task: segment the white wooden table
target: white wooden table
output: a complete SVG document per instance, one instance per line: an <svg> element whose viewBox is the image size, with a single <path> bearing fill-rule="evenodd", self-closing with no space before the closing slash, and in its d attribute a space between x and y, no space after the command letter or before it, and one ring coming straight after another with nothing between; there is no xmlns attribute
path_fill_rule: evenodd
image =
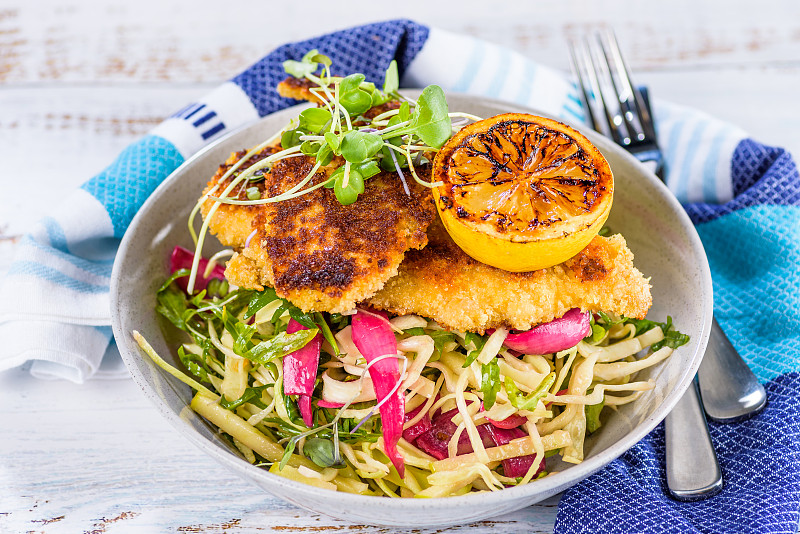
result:
<svg viewBox="0 0 800 534"><path fill-rule="evenodd" d="M742 0L683 0L666 3L617 1L505 2L493 6L484 0L461 0L458 7L426 1L281 2L275 8L260 0L244 0L203 5L172 0L141 0L126 3L97 0L4 0L0 13L0 276L8 269L18 239L66 194L111 162L118 152L174 111L228 79L278 45L360 23L401 17L486 39L518 50L544 64L567 70L565 39L597 27L614 27L638 83L648 85L653 96L703 110L741 126L758 140L800 152L800 2L783 0L758 5ZM379 528L357 528L289 506L232 476L185 442L156 412L131 381L95 381L82 385L34 380L21 369L0 374L0 532L116 532L387 531ZM513 514L453 531L492 532L550 532L555 518L557 498Z"/></svg>

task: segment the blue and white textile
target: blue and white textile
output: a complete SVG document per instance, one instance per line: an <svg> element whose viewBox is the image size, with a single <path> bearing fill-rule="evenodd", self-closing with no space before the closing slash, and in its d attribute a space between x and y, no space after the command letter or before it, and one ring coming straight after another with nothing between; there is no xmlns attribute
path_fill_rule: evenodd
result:
<svg viewBox="0 0 800 534"><path fill-rule="evenodd" d="M726 482L721 494L705 501L684 504L670 499L665 492L663 426L605 469L569 490L560 501L556 532L795 533L800 515L800 276L800 177L791 156L783 150L758 144L737 128L699 112L655 100L655 116L666 159L666 180L695 223L709 257L714 284L716 318L767 388L770 403L763 413L741 424L710 425ZM92 377L126 375L113 355L108 293L110 272L116 247L135 213L160 182L193 153L237 127L295 103L276 94L275 85L285 77L282 61L300 58L312 47L332 57L335 73L361 72L379 84L390 61L396 58L405 88L437 83L447 91L468 93L530 106L573 123L584 118L574 85L564 76L502 47L407 21L392 21L358 27L281 47L198 102L186 106L123 152L110 167L84 184L61 210L42 221L24 241L3 285L4 303L14 302L14 309L0 309L0 336L4 341L0 370L34 360L30 372L43 377L58 377L80 382Z"/></svg>

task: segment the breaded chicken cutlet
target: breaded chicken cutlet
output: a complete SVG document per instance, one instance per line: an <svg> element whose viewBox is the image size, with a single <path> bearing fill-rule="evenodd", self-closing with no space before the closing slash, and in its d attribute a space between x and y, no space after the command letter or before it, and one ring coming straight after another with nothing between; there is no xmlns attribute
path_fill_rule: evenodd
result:
<svg viewBox="0 0 800 534"><path fill-rule="evenodd" d="M564 263L548 268L530 272L515 273L488 266L471 258L454 243L440 222L436 222L428 229L428 245L422 250L409 252L400 267L399 274L388 281L380 291L368 300L371 306L397 314L416 314L432 319L445 328L482 333L488 329L502 326L527 331L531 326L561 317L570 309L577 307L583 310L611 312L633 318L644 318L652 302L649 282L633 265L633 256L621 235L606 237L596 236L585 249Z"/></svg>
<svg viewBox="0 0 800 534"><path fill-rule="evenodd" d="M242 287L262 290L266 286L274 287L277 293L305 311L343 312L351 309L380 289L389 278L394 277L406 251L424 247L427 242L426 229L436 215L430 191L414 183L409 184L410 196L406 194L396 175L383 172L365 181L365 191L353 205L341 205L332 190L322 187L296 198L260 205L239 205L221 204L212 218L209 228L225 246L233 247L238 253L227 263L226 276L230 282ZM257 187L263 197L272 197L288 191L310 173L314 164L313 157L299 156L280 160L263 176L263 180L235 189L230 198L245 200L247 187ZM234 163L245 155L243 151L232 155L209 182L207 192ZM317 171L307 188L327 180L332 169L329 165ZM243 164L242 169L277 151L279 147L269 147ZM214 200L207 200L202 207L203 216L207 215ZM235 177L235 173L221 184L220 191ZM255 234L247 244L247 238L254 230Z"/></svg>
<svg viewBox="0 0 800 534"><path fill-rule="evenodd" d="M410 182L411 196L406 195L395 173L382 173L366 181L366 191L349 207L339 203L332 190L321 188L295 199L255 206L220 205L209 227L223 244L238 250L227 266L226 277L235 285L261 290L267 285L305 311L345 312L362 303L397 314L417 314L434 320L444 328L481 333L502 326L520 330L563 316L571 308L608 312L643 319L652 302L649 282L633 265L633 257L622 236L596 237L583 251L560 265L532 272L514 273L492 267L472 259L455 244L439 221L429 190ZM279 161L256 185L263 197L280 194L300 182L312 169L314 159L303 156ZM308 81L290 78L278 85L278 93L289 98L319 102ZM209 189L243 155L244 151L232 155L209 183ZM325 180L340 161L319 169L309 186ZM281 149L276 145L251 158L245 167ZM398 106L394 101L364 113L369 117ZM246 198L243 186L232 198ZM207 201L202 208L205 217L213 201ZM426 180L428 171L423 167L419 172ZM245 247L248 237L255 229L255 234Z"/></svg>

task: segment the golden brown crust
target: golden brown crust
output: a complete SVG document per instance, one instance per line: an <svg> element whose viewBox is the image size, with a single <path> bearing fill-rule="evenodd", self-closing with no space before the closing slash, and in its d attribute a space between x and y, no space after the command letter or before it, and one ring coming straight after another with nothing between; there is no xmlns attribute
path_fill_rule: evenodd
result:
<svg viewBox="0 0 800 534"><path fill-rule="evenodd" d="M226 276L234 284L247 288L275 287L278 294L304 310L340 312L354 308L357 303L373 295L393 276L408 249L424 247L427 242L426 228L435 217L435 210L429 190L411 183L411 196L406 195L396 175L383 172L365 181L365 191L354 204L346 206L339 203L332 189L322 188L294 199L256 206L221 205L210 224L210 228L224 244L240 251L228 264ZM313 170L314 158L301 156L281 160L268 172L264 173L264 180L248 185L258 188L263 196L275 196L295 186ZM325 181L335 165L318 170L306 188ZM232 198L246 199L245 188L236 187ZM225 163L229 166L245 154L240 151ZM255 228L256 232L248 247L244 248L245 239ZM251 163L263 158L274 148L252 158ZM212 201L206 201L202 213L207 214ZM209 186L217 181L225 169L221 168Z"/></svg>
<svg viewBox="0 0 800 534"><path fill-rule="evenodd" d="M559 317L575 306L585 310L613 312L630 317L644 318L652 302L649 283L633 265L633 257L622 236L597 237L579 254L560 265L532 272L513 273L485 265L466 255L451 239L438 221L428 229L429 245L422 250L409 252L396 277L389 280L381 291L368 300L372 306L398 314L413 313L433 319L446 328L479 332L502 326L523 330Z"/></svg>

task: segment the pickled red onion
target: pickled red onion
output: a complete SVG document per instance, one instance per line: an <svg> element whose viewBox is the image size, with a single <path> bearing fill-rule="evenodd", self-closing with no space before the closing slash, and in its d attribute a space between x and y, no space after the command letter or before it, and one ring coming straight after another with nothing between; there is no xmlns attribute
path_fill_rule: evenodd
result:
<svg viewBox="0 0 800 534"><path fill-rule="evenodd" d="M572 308L563 317L538 325L527 331L518 333L511 333L506 337L504 344L507 348L527 354L536 354L540 355L554 353L575 346L585 337L591 333L591 326L590 322L591 312L583 312L578 308Z"/></svg>

